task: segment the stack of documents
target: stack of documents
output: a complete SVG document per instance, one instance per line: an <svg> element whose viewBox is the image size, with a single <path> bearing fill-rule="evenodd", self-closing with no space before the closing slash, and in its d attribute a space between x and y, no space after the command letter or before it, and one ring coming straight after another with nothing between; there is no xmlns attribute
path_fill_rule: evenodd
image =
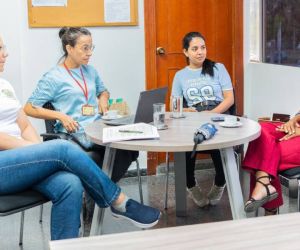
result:
<svg viewBox="0 0 300 250"><path fill-rule="evenodd" d="M103 128L103 135L102 139L103 143L107 143L112 142L129 140L144 139L150 139L159 138L159 134L158 133L157 128L149 124L143 123L135 123L137 124L133 124L120 126L107 127Z"/></svg>

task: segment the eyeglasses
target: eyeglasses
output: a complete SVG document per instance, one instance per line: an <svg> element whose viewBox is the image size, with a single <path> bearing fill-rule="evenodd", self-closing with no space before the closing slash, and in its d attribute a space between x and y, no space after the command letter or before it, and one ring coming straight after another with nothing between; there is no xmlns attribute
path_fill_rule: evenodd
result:
<svg viewBox="0 0 300 250"><path fill-rule="evenodd" d="M85 53L93 52L95 48L95 45L90 45L92 46L85 45L87 46L83 46L82 48L79 48Z"/></svg>
<svg viewBox="0 0 300 250"><path fill-rule="evenodd" d="M4 53L2 54L7 55L8 54L7 49L8 48L4 45L2 46L0 46L0 53Z"/></svg>

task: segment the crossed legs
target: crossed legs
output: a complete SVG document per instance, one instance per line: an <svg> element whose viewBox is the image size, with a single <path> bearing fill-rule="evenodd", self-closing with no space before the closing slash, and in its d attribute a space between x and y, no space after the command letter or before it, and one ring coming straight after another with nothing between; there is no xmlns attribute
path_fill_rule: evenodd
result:
<svg viewBox="0 0 300 250"><path fill-rule="evenodd" d="M279 207L283 202L280 183L278 177L278 172L295 167L300 165L300 160L299 156L300 152L300 137L296 137L286 141L279 141L285 134L282 132L276 131L276 127L280 125L280 123L263 122L261 125L262 129L260 137L250 143L243 163L244 168L250 171L251 175L250 188L250 196L256 200L260 200L264 199L265 202L257 203L256 209L261 206L268 210L271 210ZM271 199L267 198L267 189L263 184L267 185L270 193L278 192L278 197L274 199L274 195ZM262 178L259 182L255 181L262 176L269 176L269 178Z"/></svg>

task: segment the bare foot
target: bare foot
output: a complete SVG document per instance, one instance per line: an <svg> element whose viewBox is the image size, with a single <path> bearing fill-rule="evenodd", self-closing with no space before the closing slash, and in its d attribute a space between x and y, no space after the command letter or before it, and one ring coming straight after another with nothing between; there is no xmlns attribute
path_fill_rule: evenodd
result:
<svg viewBox="0 0 300 250"><path fill-rule="evenodd" d="M252 193L251 197L252 197L256 200L262 199L263 198L267 196L267 192L266 187L261 184L262 183L257 182L255 187ZM276 191L275 187L271 185L269 181L266 183L264 184L270 184L267 187L269 190L270 194L272 194L276 192ZM262 182L264 182L263 180Z"/></svg>

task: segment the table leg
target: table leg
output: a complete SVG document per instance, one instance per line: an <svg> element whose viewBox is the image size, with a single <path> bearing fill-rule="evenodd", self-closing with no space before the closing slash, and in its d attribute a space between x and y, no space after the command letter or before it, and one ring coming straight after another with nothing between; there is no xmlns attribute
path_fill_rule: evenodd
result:
<svg viewBox="0 0 300 250"><path fill-rule="evenodd" d="M222 160L224 172L226 180L228 193L231 209L233 219L237 219L246 218L246 215L244 211L244 203L239 176L236 162L234 154L233 148L223 148L225 149L220 149Z"/></svg>
<svg viewBox="0 0 300 250"><path fill-rule="evenodd" d="M90 236L96 235L100 235L102 230L103 218L104 218L105 208L99 208L96 204L94 210L90 234ZM116 149L106 146L103 164L102 169L110 178L112 173L113 167L113 165L115 157Z"/></svg>
<svg viewBox="0 0 300 250"><path fill-rule="evenodd" d="M174 162L175 182L175 189L176 209L176 216L186 216L187 212L186 190L186 157L185 152L175 152L174 155Z"/></svg>

